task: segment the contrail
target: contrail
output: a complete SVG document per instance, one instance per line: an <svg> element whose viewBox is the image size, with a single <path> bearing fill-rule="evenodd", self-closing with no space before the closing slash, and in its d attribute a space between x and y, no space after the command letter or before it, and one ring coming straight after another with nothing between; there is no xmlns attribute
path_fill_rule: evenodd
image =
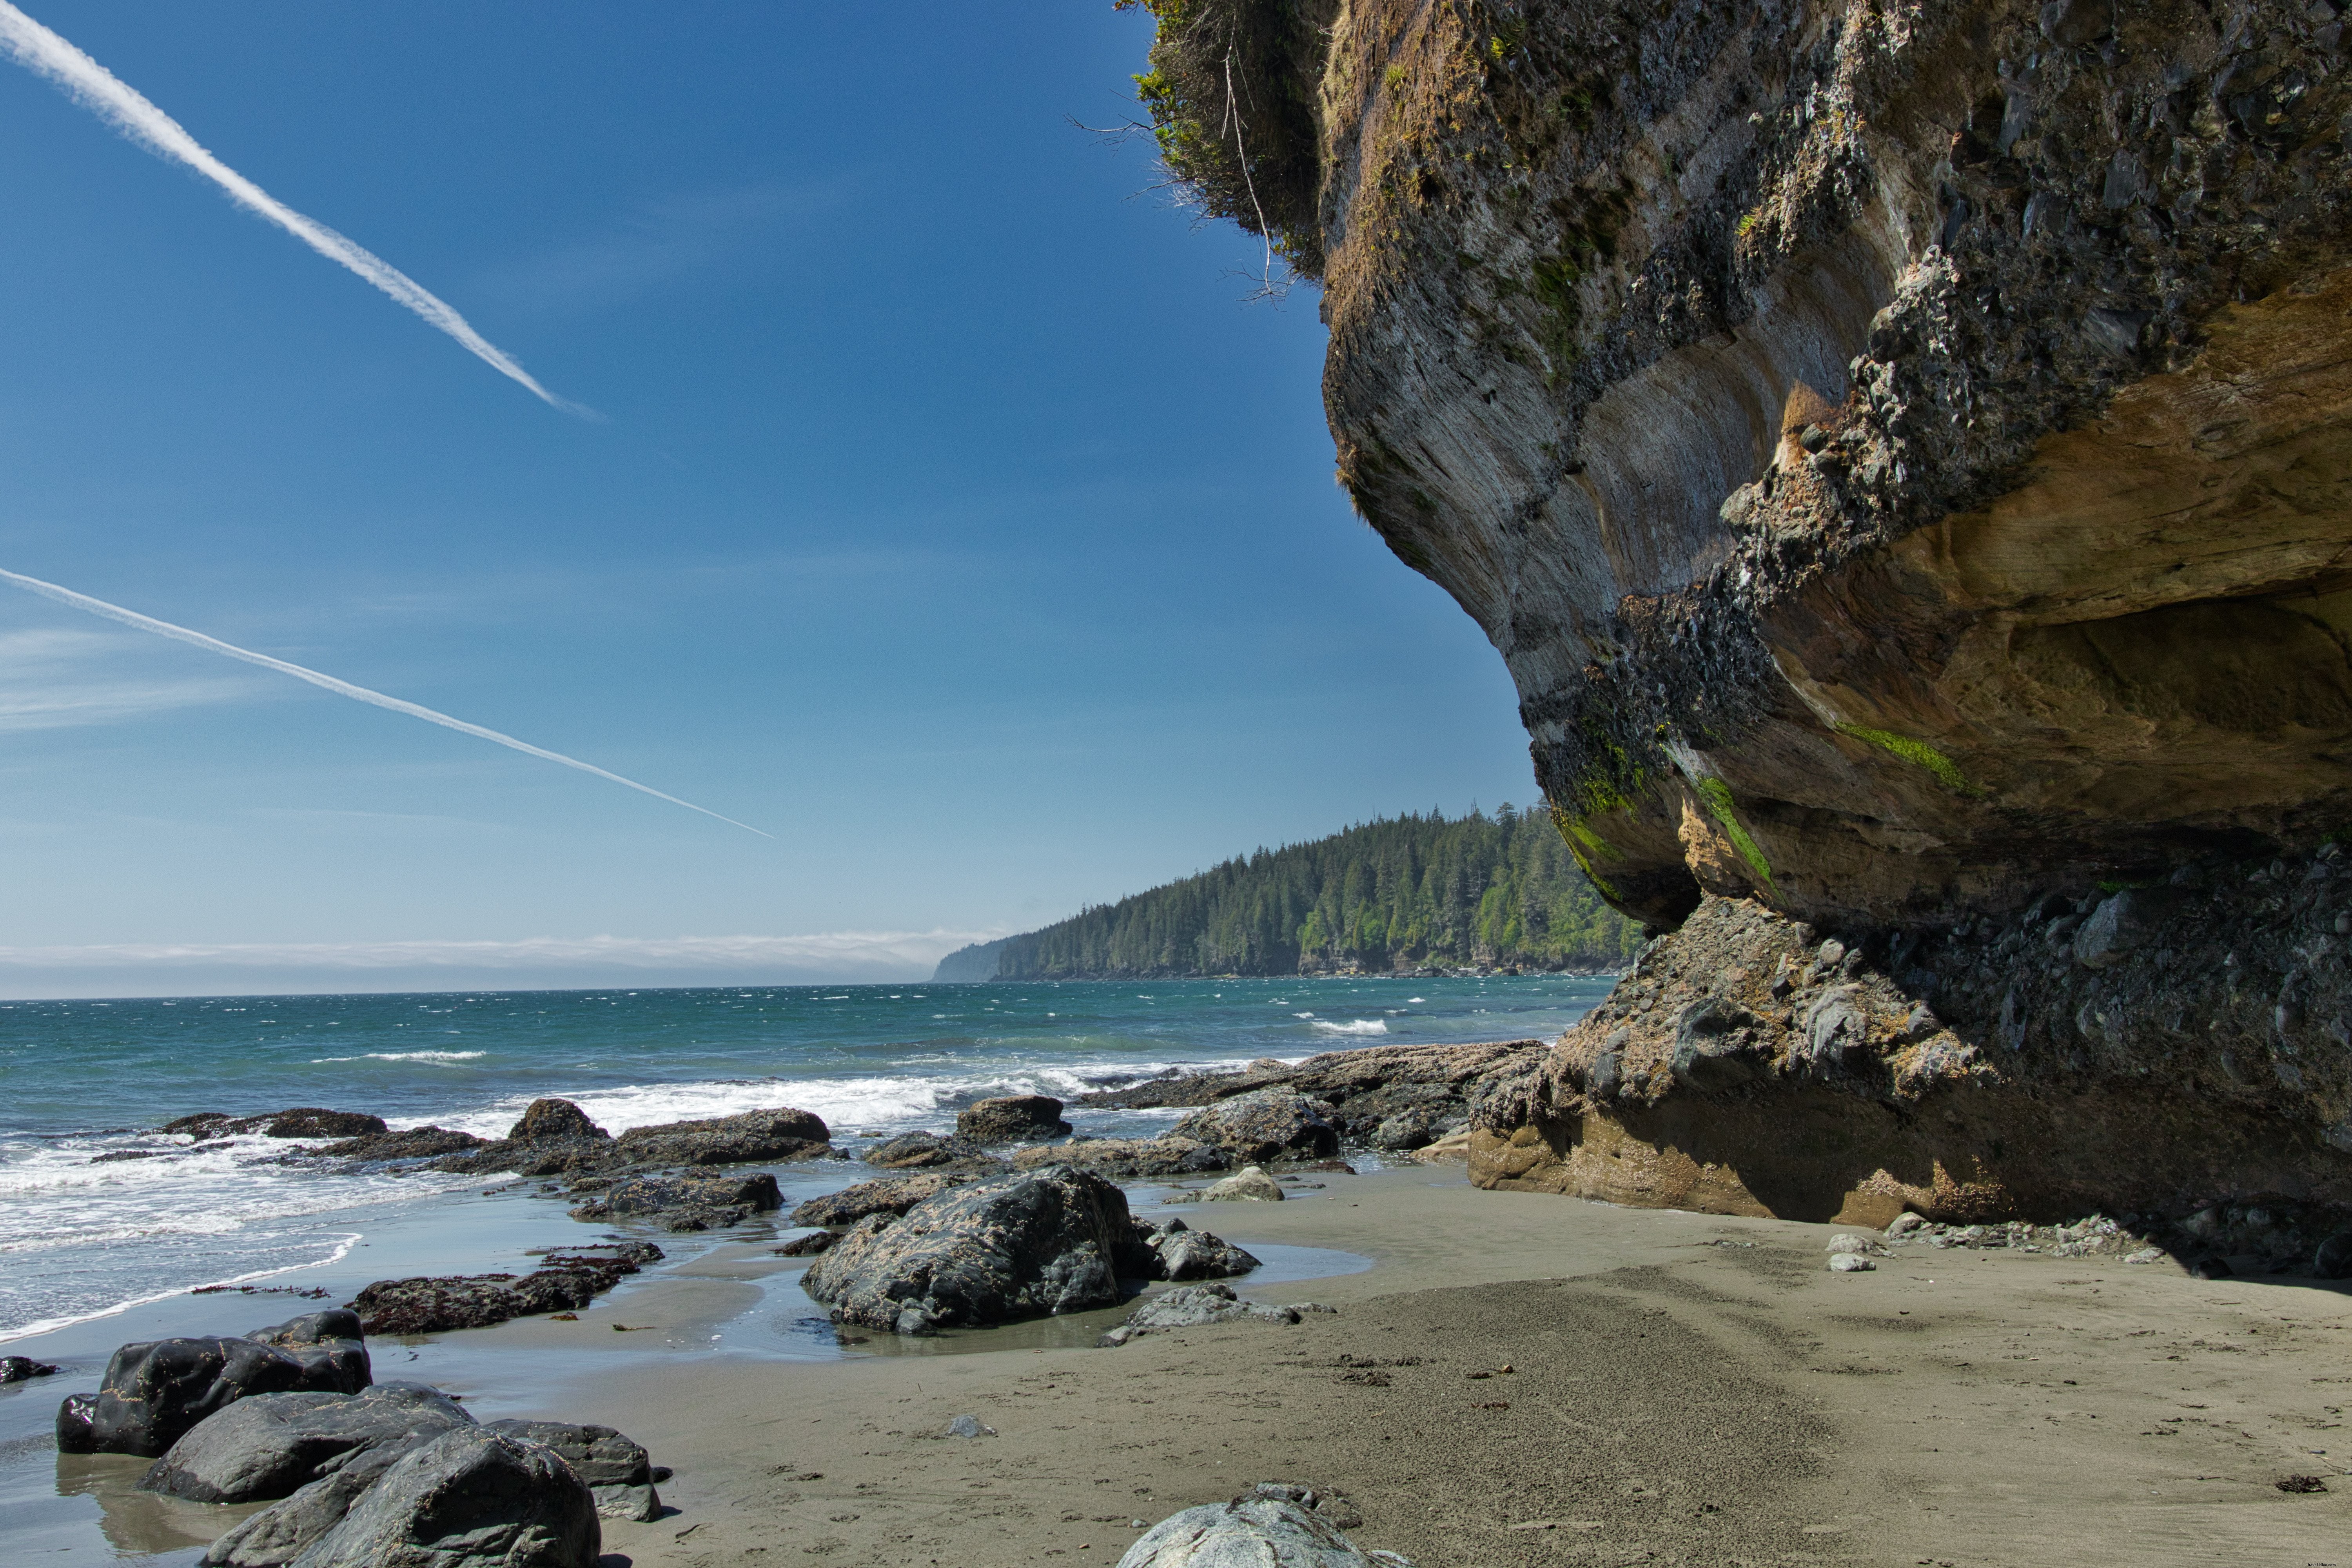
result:
<svg viewBox="0 0 2352 1568"><path fill-rule="evenodd" d="M162 621L30 576L0 569L0 580L77 609L299 679L335 693L422 720L595 775L772 839L772 835L589 763L523 742L514 737L285 661L231 645L198 632Z"/></svg>
<svg viewBox="0 0 2352 1568"><path fill-rule="evenodd" d="M483 338L457 310L389 264L341 234L283 205L214 156L182 126L73 45L5 0L0 0L0 51L53 83L133 142L160 157L184 164L215 182L236 203L290 233L321 255L349 268L551 405L569 413L593 417L593 411L551 394L509 355Z"/></svg>

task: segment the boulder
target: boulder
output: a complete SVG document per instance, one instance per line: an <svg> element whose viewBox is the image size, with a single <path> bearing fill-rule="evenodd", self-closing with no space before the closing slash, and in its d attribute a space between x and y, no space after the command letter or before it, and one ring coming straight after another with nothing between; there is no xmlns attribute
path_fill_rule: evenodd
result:
<svg viewBox="0 0 2352 1568"><path fill-rule="evenodd" d="M1261 1266L1259 1258L1210 1233L1190 1229L1181 1218L1171 1218L1156 1227L1145 1228L1140 1221L1135 1222L1143 1249L1150 1257L1143 1277L1177 1281L1223 1278L1247 1273Z"/></svg>
<svg viewBox="0 0 2352 1568"><path fill-rule="evenodd" d="M389 1444L358 1450L283 1500L256 1512L215 1540L202 1562L215 1568L285 1568L341 1522L362 1494L425 1438L415 1444Z"/></svg>
<svg viewBox="0 0 2352 1568"><path fill-rule="evenodd" d="M693 1232L730 1227L757 1214L774 1211L781 1206L781 1192L773 1173L760 1172L741 1174L706 1173L624 1177L570 1211L572 1217L586 1220L642 1219L676 1232Z"/></svg>
<svg viewBox="0 0 2352 1568"><path fill-rule="evenodd" d="M174 1338L123 1345L111 1357L97 1394L70 1395L62 1403L56 1420L57 1447L64 1453L121 1453L152 1458L160 1456L205 1418L243 1398L261 1394L299 1392L355 1393L366 1384L364 1354L354 1370L348 1358L323 1355L308 1358L246 1338Z"/></svg>
<svg viewBox="0 0 2352 1568"><path fill-rule="evenodd" d="M983 1100L960 1112L957 1121L956 1136L977 1142L996 1143L1040 1140L1068 1135L1072 1130L1068 1121L1062 1120L1063 1101L1044 1095L1018 1095Z"/></svg>
<svg viewBox="0 0 2352 1568"><path fill-rule="evenodd" d="M1118 1568L1412 1568L1405 1559L1390 1552L1366 1553L1355 1546L1325 1515L1286 1497L1252 1493L1226 1503L1195 1506L1166 1519L1139 1537L1120 1560Z"/></svg>
<svg viewBox="0 0 2352 1568"><path fill-rule="evenodd" d="M1203 1194L1203 1201L1247 1201L1285 1202L1286 1195L1278 1183L1257 1165L1252 1164L1208 1187Z"/></svg>
<svg viewBox="0 0 2352 1568"><path fill-rule="evenodd" d="M802 1282L809 1296L832 1307L834 1320L909 1334L1088 1309L1118 1301L1118 1258L1134 1241L1125 1195L1117 1186L1094 1175L1061 1165L960 1187L919 1204L899 1219L877 1214L861 1221L808 1268Z"/></svg>
<svg viewBox="0 0 2352 1568"><path fill-rule="evenodd" d="M589 1488L600 1516L645 1523L658 1516L662 1505L654 1487L649 1454L643 1447L609 1426L513 1419L488 1422L484 1428L555 1450Z"/></svg>
<svg viewBox="0 0 2352 1568"><path fill-rule="evenodd" d="M575 1103L560 1098L541 1098L531 1102L506 1135L510 1141L530 1142L572 1139L604 1140L612 1135L596 1123Z"/></svg>
<svg viewBox="0 0 2352 1568"><path fill-rule="evenodd" d="M1675 1017L1674 1049L1668 1065L1675 1079L1687 1088L1703 1092L1732 1088L1758 1078L1764 1072L1764 1056L1756 1028L1760 1020L1744 1007L1720 997L1706 996L1686 1005ZM1820 1033L1812 1027L1815 1020L1808 1020L1809 1033Z"/></svg>
<svg viewBox="0 0 2352 1568"><path fill-rule="evenodd" d="M299 1316L283 1323L248 1331L247 1339L280 1350L304 1365L308 1387L355 1392L372 1384L372 1363L362 1339L363 1328L356 1313L345 1309L331 1309Z"/></svg>
<svg viewBox="0 0 2352 1568"><path fill-rule="evenodd" d="M1266 1088L1225 1100L1195 1111L1181 1120L1173 1130L1174 1135L1221 1147L1234 1160L1246 1163L1261 1163L1276 1160L1324 1158L1337 1153L1340 1131L1330 1120L1331 1105L1285 1088Z"/></svg>
<svg viewBox="0 0 2352 1568"><path fill-rule="evenodd" d="M1013 1166L1021 1169L1037 1169L1062 1163L1113 1180L1195 1173L1229 1169L1234 1162L1223 1148L1187 1137L1165 1135L1149 1140L1089 1139L1055 1145L1026 1147L1013 1153Z"/></svg>
<svg viewBox="0 0 2352 1568"><path fill-rule="evenodd" d="M533 1313L577 1310L642 1266L663 1258L661 1248L648 1242L630 1241L610 1246L545 1257L541 1268L529 1275L495 1274L471 1277L416 1278L373 1282L359 1293L352 1304L370 1334L417 1334L487 1326Z"/></svg>
<svg viewBox="0 0 2352 1568"><path fill-rule="evenodd" d="M0 1358L0 1385L55 1374L59 1369L54 1364L43 1363L23 1356L9 1355Z"/></svg>
<svg viewBox="0 0 2352 1568"><path fill-rule="evenodd" d="M404 1447L474 1422L469 1415L438 1390L421 1385L397 1383L374 1385L353 1394L303 1393L265 1394L239 1400L208 1416L179 1438L138 1483L141 1489L201 1502L239 1503L283 1500L361 1451L392 1445Z"/></svg>
<svg viewBox="0 0 2352 1568"><path fill-rule="evenodd" d="M2352 1275L2352 1231L2336 1233L2323 1240L2315 1250L2313 1270L2316 1277L2326 1279L2343 1279Z"/></svg>
<svg viewBox="0 0 2352 1568"><path fill-rule="evenodd" d="M1007 1170L1004 1163L987 1153L978 1143L960 1136L944 1136L926 1131L915 1131L882 1142L866 1150L863 1157L866 1163L886 1169L958 1168Z"/></svg>
<svg viewBox="0 0 2352 1568"><path fill-rule="evenodd" d="M812 1112L788 1108L752 1110L723 1118L675 1122L628 1130L616 1140L616 1152L629 1163L643 1165L714 1165L820 1157L830 1150L830 1133L825 1123Z"/></svg>
<svg viewBox="0 0 2352 1568"><path fill-rule="evenodd" d="M553 1448L505 1433L470 1426L447 1432L401 1454L353 1496L341 1473L327 1477L254 1516L215 1543L205 1563L246 1568L289 1563L305 1568L594 1568L602 1548L596 1502L588 1486Z"/></svg>

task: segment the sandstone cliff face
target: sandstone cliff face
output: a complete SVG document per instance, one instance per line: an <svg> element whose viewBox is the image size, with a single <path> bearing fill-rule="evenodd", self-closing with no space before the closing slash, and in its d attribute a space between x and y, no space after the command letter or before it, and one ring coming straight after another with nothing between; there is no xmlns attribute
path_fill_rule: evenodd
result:
<svg viewBox="0 0 2352 1568"><path fill-rule="evenodd" d="M1285 40L1328 24L1316 103L1320 232L1290 248L1320 267L1332 339L1325 390L1343 485L1400 557L1445 587L1486 629L1517 681L1538 778L1594 882L1664 936L1609 1005L1483 1105L1475 1179L1643 1201L1855 1217L1905 1205L1957 1218L2132 1203L2177 1215L2256 1193L2328 1209L2352 1202L2352 1042L2331 835L2352 822L2352 93L2337 1L1644 0L1153 0L1164 39L1265 9ZM2130 940L2084 958L2078 932L2105 921Z"/></svg>
<svg viewBox="0 0 2352 1568"><path fill-rule="evenodd" d="M1590 869L1626 910L1669 926L1711 890L1826 921L1929 919L2153 875L2216 847L2311 843L2347 820L2352 544L2352 187L2340 36L2330 5L1668 5L1366 3L1339 13L1323 86L1329 411L1344 483L1402 557L1447 587L1488 632L1517 679L1538 775Z"/></svg>

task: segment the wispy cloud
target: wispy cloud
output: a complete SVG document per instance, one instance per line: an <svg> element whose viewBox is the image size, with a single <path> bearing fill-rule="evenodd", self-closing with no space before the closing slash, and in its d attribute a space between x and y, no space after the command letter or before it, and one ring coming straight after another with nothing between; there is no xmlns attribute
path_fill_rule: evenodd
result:
<svg viewBox="0 0 2352 1568"><path fill-rule="evenodd" d="M837 197L830 191L764 183L739 187L676 194L646 204L637 213L603 234L583 238L475 279L474 289L515 311L608 309L752 250L764 232L780 221L812 215L835 204Z"/></svg>
<svg viewBox="0 0 2352 1568"><path fill-rule="evenodd" d="M236 203L295 237L322 256L350 269L548 404L565 412L593 416L593 412L551 394L507 353L487 341L454 309L393 266L336 231L284 205L220 161L181 125L72 44L5 0L0 0L0 52L47 79L135 143L163 159L184 165L215 183Z"/></svg>
<svg viewBox="0 0 2352 1568"><path fill-rule="evenodd" d="M0 570L0 581L103 618L188 644L237 660L286 674L337 694L415 718L531 755L582 771L768 838L772 835L600 767L520 741L509 735L286 661L232 645L203 634L24 574Z"/></svg>
<svg viewBox="0 0 2352 1568"><path fill-rule="evenodd" d="M127 637L64 628L0 632L0 732L58 729L115 722L180 709L252 700L259 681L242 678L168 678L126 667Z"/></svg>

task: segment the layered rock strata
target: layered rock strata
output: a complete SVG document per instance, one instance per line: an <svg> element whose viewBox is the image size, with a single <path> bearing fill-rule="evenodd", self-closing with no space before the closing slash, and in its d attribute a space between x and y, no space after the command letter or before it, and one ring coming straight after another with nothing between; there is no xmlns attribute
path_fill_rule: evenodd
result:
<svg viewBox="0 0 2352 1568"><path fill-rule="evenodd" d="M1611 901L1665 935L1609 1008L1482 1108L1473 1177L1645 1201L1820 1215L1906 1205L1957 1217L2143 1205L2176 1218L2352 1199L2352 1034L2338 1009L2333 863L2312 859L2352 806L2352 89L2336 0L1752 0L1739 5L1354 0L1308 6L1323 42L1247 56L1253 101L1312 102L1316 206L1279 208L1286 247L1320 279L1331 341L1324 389L1342 481L1366 521L1479 621L1515 679L1538 776L1581 862ZM1242 32L1284 7L1211 0L1160 16L1162 145L1213 192L1218 176L1183 116L1295 140L1308 133L1181 73L1181 33L1210 10Z"/></svg>

